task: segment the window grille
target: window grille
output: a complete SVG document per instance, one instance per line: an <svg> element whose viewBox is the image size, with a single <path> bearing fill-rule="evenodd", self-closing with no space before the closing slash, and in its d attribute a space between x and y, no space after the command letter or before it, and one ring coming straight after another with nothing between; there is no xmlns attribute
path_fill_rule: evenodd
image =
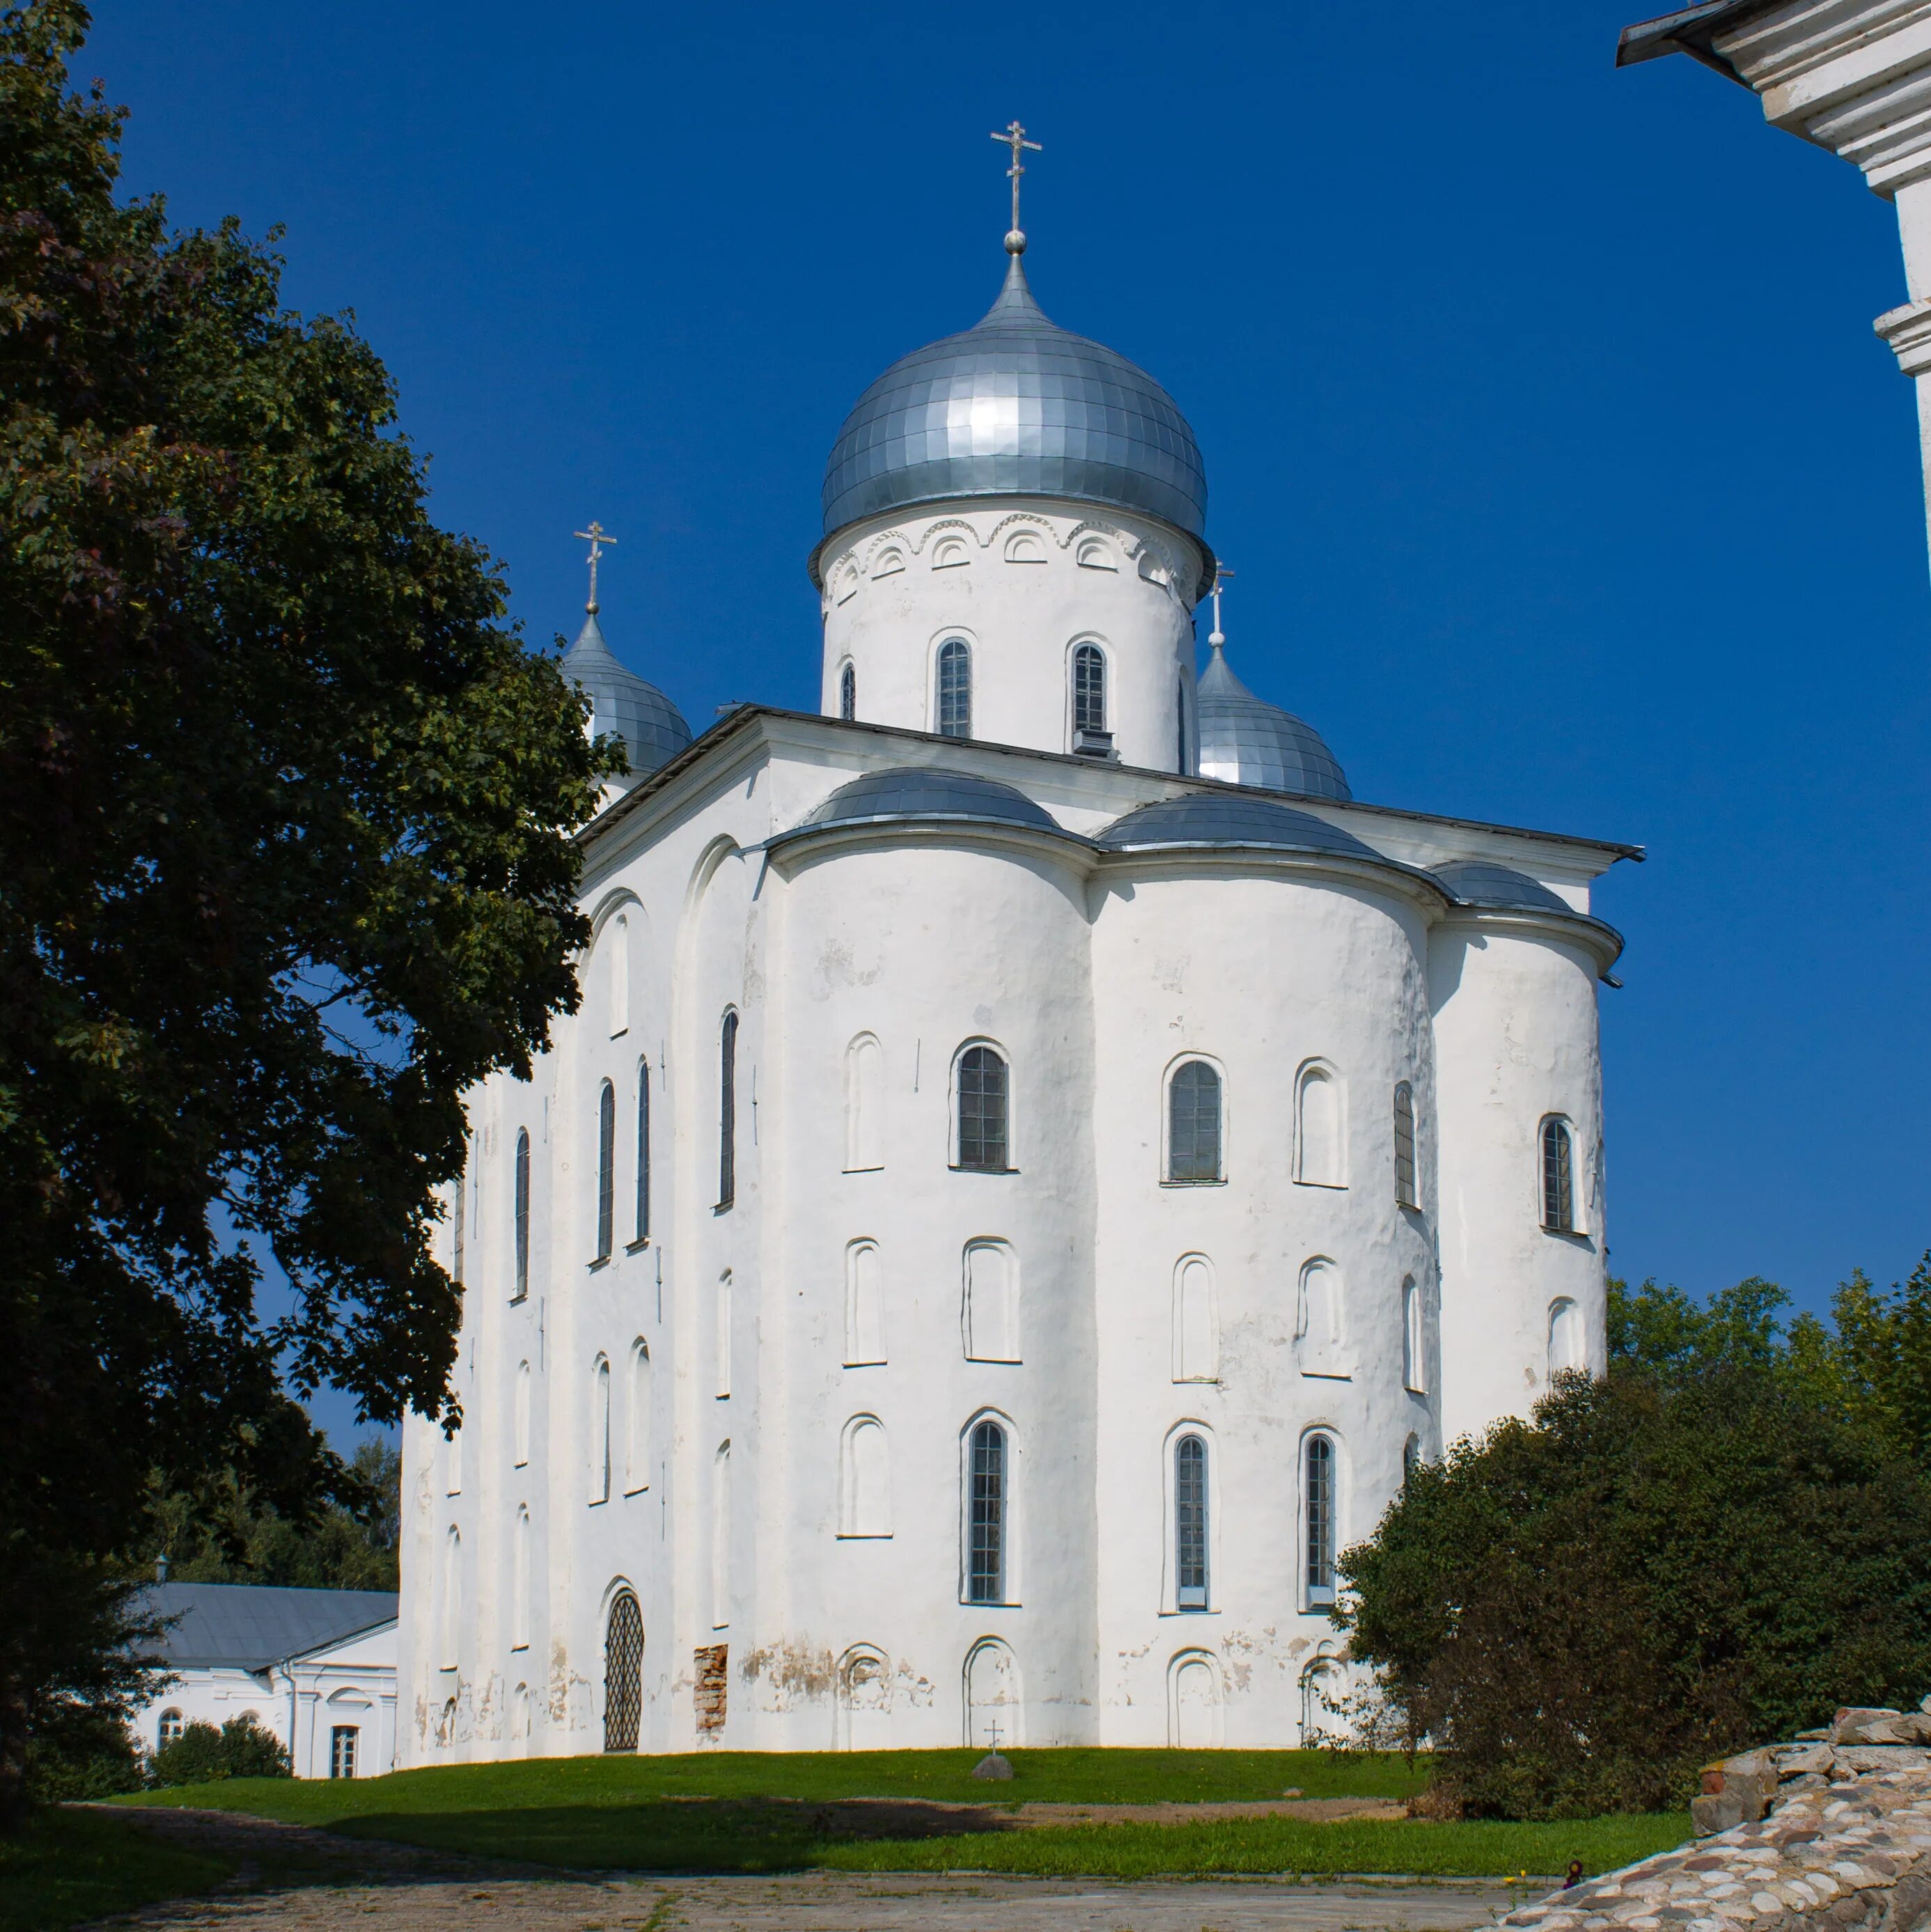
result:
<svg viewBox="0 0 1931 1932"><path fill-rule="evenodd" d="M844 721L854 721L856 717L856 682L854 667L849 662L841 668L839 682L839 717Z"/></svg>
<svg viewBox="0 0 1931 1932"><path fill-rule="evenodd" d="M735 1197L736 1050L739 1017L734 1010L726 1012L722 1025L720 1048L720 1122L718 1208L730 1208Z"/></svg>
<svg viewBox="0 0 1931 1932"><path fill-rule="evenodd" d="M598 1106L598 1155L595 1259L607 1262L611 1255L613 1243L614 1201L614 1156L616 1124L616 1097L613 1083L607 1079L601 1084Z"/></svg>
<svg viewBox="0 0 1931 1932"><path fill-rule="evenodd" d="M1007 1064L993 1048L982 1046L969 1048L960 1056L957 1075L958 1167L1003 1172L1009 1168L1009 1080Z"/></svg>
<svg viewBox="0 0 1931 1932"><path fill-rule="evenodd" d="M170 1708L162 1712L159 1721L157 1738L158 1747L163 1749L181 1739L185 1728L182 1713L178 1708Z"/></svg>
<svg viewBox="0 0 1931 1932"><path fill-rule="evenodd" d="M1005 1600L1005 1522L1006 1477L1006 1442L1004 1431L995 1423L987 1420L975 1426L970 1440L970 1476L969 1535L968 1600L974 1604L1000 1604Z"/></svg>
<svg viewBox="0 0 1931 1932"><path fill-rule="evenodd" d="M638 1090L636 1129L635 1240L640 1243L649 1238L650 1230L650 1071L647 1061L640 1060L637 1070Z"/></svg>
<svg viewBox="0 0 1931 1932"><path fill-rule="evenodd" d="M1175 1450L1175 1504L1177 1602L1180 1610L1204 1610L1207 1607L1208 1495L1207 1448L1200 1436L1189 1434L1181 1438Z"/></svg>
<svg viewBox="0 0 1931 1932"><path fill-rule="evenodd" d="M1567 1124L1558 1118L1545 1120L1542 1131L1543 1227L1551 1232L1568 1233L1574 1232L1572 1136Z"/></svg>
<svg viewBox="0 0 1931 1932"><path fill-rule="evenodd" d="M1078 646L1073 656L1073 702L1075 732L1104 732L1106 729L1105 662L1103 653L1098 646L1090 644Z"/></svg>
<svg viewBox="0 0 1931 1932"><path fill-rule="evenodd" d="M1396 1196L1399 1206L1412 1209L1418 1206L1416 1151L1416 1121L1412 1088L1405 1081L1395 1087L1393 1109Z"/></svg>
<svg viewBox="0 0 1931 1932"><path fill-rule="evenodd" d="M1222 1080L1216 1070L1202 1060L1186 1062L1174 1072L1169 1084L1168 1181L1177 1183L1215 1182L1222 1178Z"/></svg>
<svg viewBox="0 0 1931 1932"><path fill-rule="evenodd" d="M352 1779L356 1774L358 1728L352 1726L337 1726L331 1728L329 1777L337 1779Z"/></svg>
<svg viewBox="0 0 1931 1932"><path fill-rule="evenodd" d="M619 1592L610 1608L607 1629L604 1750L607 1753L634 1753L638 1747L641 1699L641 1674L644 1640L643 1623L636 1597L628 1589Z"/></svg>
<svg viewBox="0 0 1931 1932"><path fill-rule="evenodd" d="M971 681L970 647L963 639L951 638L942 644L937 657L937 729L939 734L962 740L971 736Z"/></svg>
<svg viewBox="0 0 1931 1932"><path fill-rule="evenodd" d="M1330 1439L1318 1433L1308 1438L1305 1453L1306 1582L1307 1601L1310 1606L1332 1604L1335 1600L1334 1545L1334 1448Z"/></svg>
<svg viewBox="0 0 1931 1932"><path fill-rule="evenodd" d="M514 1187L514 1298L520 1300L527 1297L529 1281L530 1237L530 1143L527 1129L519 1130L515 1150Z"/></svg>

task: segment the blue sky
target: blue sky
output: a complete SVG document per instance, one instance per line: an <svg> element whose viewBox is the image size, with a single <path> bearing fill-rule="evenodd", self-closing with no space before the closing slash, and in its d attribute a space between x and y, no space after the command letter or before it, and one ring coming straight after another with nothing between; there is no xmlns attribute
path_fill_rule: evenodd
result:
<svg viewBox="0 0 1931 1932"><path fill-rule="evenodd" d="M1046 312L1150 368L1188 412L1207 456L1211 539L1240 576L1227 613L1233 658L1246 682L1319 726L1365 800L1644 843L1651 857L1604 880L1598 907L1628 934L1623 991L1604 993L1612 1268L1703 1291L1760 1272L1814 1306L1855 1265L1888 1282L1931 1241L1919 1088L1927 1063L1927 568L1912 394L1870 320L1905 298L1894 215L1848 165L1765 126L1753 95L1681 58L1616 73L1613 4L1055 8L526 6L103 0L79 68L128 105L127 183L166 191L177 221L285 224L288 300L307 311L351 310L398 380L405 428L432 461L435 513L499 555L529 635L574 630L584 591L578 528L594 515L621 538L604 578L607 634L701 728L724 700L816 703L817 605L805 575L823 461L850 402L889 360L977 319L998 286L1006 185L989 130L1018 116L1045 145L1027 178L1028 269Z"/></svg>

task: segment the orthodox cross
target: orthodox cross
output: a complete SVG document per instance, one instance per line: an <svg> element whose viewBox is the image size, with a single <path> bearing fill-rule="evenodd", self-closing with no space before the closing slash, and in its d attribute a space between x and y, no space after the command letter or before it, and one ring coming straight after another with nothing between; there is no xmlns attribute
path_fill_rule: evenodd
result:
<svg viewBox="0 0 1931 1932"><path fill-rule="evenodd" d="M592 519L587 530L573 533L576 537L589 542L589 593L586 610L594 615L599 609L598 595L598 568L602 546L615 544L618 540L604 532L599 522Z"/></svg>
<svg viewBox="0 0 1931 1932"><path fill-rule="evenodd" d="M1012 153L1012 165L1007 171L1012 182L1012 206L1011 236L1023 238L1020 226L1020 197L1021 178L1025 171L1022 160L1022 150L1042 152L1041 144L1026 139L1024 127L1015 118L1006 130L991 133L991 138L1009 145Z"/></svg>
<svg viewBox="0 0 1931 1932"><path fill-rule="evenodd" d="M1213 614L1213 628L1209 640L1211 646L1218 646L1224 645L1225 638L1222 624L1221 606L1224 583L1235 574L1233 571L1216 563L1216 572L1211 592Z"/></svg>

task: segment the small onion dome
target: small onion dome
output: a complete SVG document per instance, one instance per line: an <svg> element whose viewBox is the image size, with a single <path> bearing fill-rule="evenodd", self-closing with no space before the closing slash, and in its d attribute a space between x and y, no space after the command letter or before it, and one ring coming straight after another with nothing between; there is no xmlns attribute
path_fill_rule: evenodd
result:
<svg viewBox="0 0 1931 1932"><path fill-rule="evenodd" d="M1485 861L1457 861L1432 868L1433 874L1459 902L1476 907L1563 913L1577 916L1576 909L1545 886L1520 872Z"/></svg>
<svg viewBox="0 0 1931 1932"><path fill-rule="evenodd" d="M1214 643L1210 663L1196 684L1200 776L1254 788L1348 802L1352 796L1342 770L1318 732L1302 719L1255 696L1230 669L1222 644Z"/></svg>
<svg viewBox="0 0 1931 1932"><path fill-rule="evenodd" d="M622 739L632 776L643 776L658 769L692 742L693 734L683 717L667 695L622 664L607 646L593 609L561 662L565 676L578 685L590 700L592 712L588 727L592 735L613 734Z"/></svg>
<svg viewBox="0 0 1931 1932"><path fill-rule="evenodd" d="M827 536L865 518L908 506L975 496L1027 495L1089 502L1145 512L1199 540L1204 536L1207 496L1204 466L1193 434L1171 397L1152 376L1108 348L1054 326L1038 308L1015 252L998 300L976 327L919 349L892 365L865 390L846 419L828 462L823 489L823 529Z"/></svg>
<svg viewBox="0 0 1931 1932"><path fill-rule="evenodd" d="M799 830L841 825L907 820L1006 824L1054 832L1061 829L1044 809L1009 784L964 772L928 767L898 767L866 774L837 788L812 812Z"/></svg>
<svg viewBox="0 0 1931 1932"><path fill-rule="evenodd" d="M1096 842L1104 850L1123 851L1182 848L1232 848L1338 856L1385 862L1378 853L1348 832L1315 816L1272 801L1211 794L1195 794L1152 803L1129 813L1099 835Z"/></svg>

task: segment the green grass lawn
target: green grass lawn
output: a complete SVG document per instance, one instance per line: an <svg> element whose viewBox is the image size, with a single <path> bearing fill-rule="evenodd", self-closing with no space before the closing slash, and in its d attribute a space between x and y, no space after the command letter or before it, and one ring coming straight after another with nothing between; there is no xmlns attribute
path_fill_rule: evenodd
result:
<svg viewBox="0 0 1931 1932"><path fill-rule="evenodd" d="M94 1811L50 1810L37 1814L21 1837L0 1837L0 1932L54 1932L112 1912L207 1888L232 1874L235 1868L226 1862L160 1845L134 1823Z"/></svg>
<svg viewBox="0 0 1931 1932"><path fill-rule="evenodd" d="M250 1780L139 1796L128 1803L212 1805L421 1846L577 1868L766 1872L816 1868L857 1870L973 1870L1132 1878L1165 1874L1369 1872L1495 1877L1558 1873L1576 1857L1593 1874L1669 1847L1689 1836L1687 1815L1609 1819L1556 1826L1354 1820L1321 1822L1282 1818L1012 1828L1009 1808L1027 1801L1123 1803L1269 1798L1294 1787L1308 1796L1402 1797L1418 1788L1426 1774L1399 1758L1345 1760L1312 1753L1098 1750L1015 1751L1011 1784L975 1784L973 1751L802 1754L717 1754L667 1757L550 1759L413 1772L354 1782ZM955 1799L982 1807L981 1816L908 1814L894 1798Z"/></svg>

